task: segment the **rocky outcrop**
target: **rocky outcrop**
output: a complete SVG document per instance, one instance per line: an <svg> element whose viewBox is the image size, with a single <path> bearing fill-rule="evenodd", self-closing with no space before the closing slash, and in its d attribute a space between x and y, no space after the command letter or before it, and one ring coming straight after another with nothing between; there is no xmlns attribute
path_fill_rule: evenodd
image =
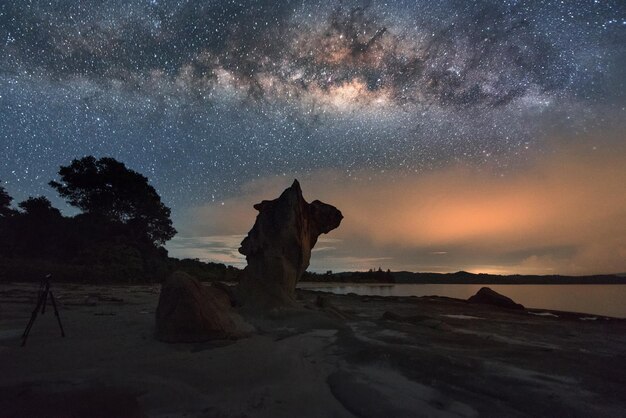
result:
<svg viewBox="0 0 626 418"><path fill-rule="evenodd" d="M343 217L340 211L335 207L316 200L309 204L304 200L299 183L296 179L277 199L262 202L253 206L259 213L253 227L241 244L239 252L246 256L247 264L238 287L238 295L244 306L252 306L266 308L289 306L295 302L295 292L296 284L309 265L312 250L319 236L338 227Z"/></svg>
<svg viewBox="0 0 626 418"><path fill-rule="evenodd" d="M505 296L498 293L487 287L483 287L474 295L469 298L468 301L470 303L485 304L497 306L504 308L511 309L521 310L525 309L523 305L516 303L511 299Z"/></svg>
<svg viewBox="0 0 626 418"><path fill-rule="evenodd" d="M215 287L207 287L189 275L183 272L175 272L163 283L156 312L156 338L165 342L197 342L218 339L232 338L238 335L237 328L233 319L233 314L229 297L224 291Z"/></svg>

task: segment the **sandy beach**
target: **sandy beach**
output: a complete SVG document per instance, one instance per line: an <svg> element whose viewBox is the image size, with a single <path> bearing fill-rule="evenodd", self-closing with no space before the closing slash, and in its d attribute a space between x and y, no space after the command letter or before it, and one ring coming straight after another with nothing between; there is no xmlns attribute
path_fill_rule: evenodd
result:
<svg viewBox="0 0 626 418"><path fill-rule="evenodd" d="M160 286L98 286L54 283L52 289L60 304L60 313L67 336L62 338L51 308L37 318L25 347L20 347L20 338L36 302L36 284L0 284L0 417L63 416L342 417L489 416L625 416L626 412L626 321L589 315L527 310L517 312L440 297L391 298L335 295L298 290L300 309L274 312L265 317L244 316L253 327L247 337L238 340L188 344L167 344L154 340L154 318Z"/></svg>

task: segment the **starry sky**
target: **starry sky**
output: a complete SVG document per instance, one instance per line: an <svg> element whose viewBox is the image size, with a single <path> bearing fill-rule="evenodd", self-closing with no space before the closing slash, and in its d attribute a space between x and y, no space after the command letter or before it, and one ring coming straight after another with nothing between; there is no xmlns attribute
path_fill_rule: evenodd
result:
<svg viewBox="0 0 626 418"><path fill-rule="evenodd" d="M339 207L346 215L341 227L320 241L312 260L312 270L347 270L377 267L418 271L479 271L499 273L580 274L626 271L626 94L626 4L619 0L516 1L406 0L375 1L165 0L4 0L0 4L0 180L16 201L45 194L68 215L73 213L47 185L61 166L82 155L112 156L148 177L172 212L178 236L167 245L171 255L245 265L235 249L254 221L253 203L276 196L297 177L308 200L320 199Z"/></svg>

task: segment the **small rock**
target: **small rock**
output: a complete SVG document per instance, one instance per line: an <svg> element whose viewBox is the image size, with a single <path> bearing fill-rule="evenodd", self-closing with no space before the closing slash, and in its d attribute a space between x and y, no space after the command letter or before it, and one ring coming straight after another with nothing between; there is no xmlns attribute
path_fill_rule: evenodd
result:
<svg viewBox="0 0 626 418"><path fill-rule="evenodd" d="M200 282L184 272L175 272L163 283L156 314L156 338L165 342L198 342L219 339L233 338L239 334L234 321L229 296L216 287L205 287Z"/></svg>
<svg viewBox="0 0 626 418"><path fill-rule="evenodd" d="M483 287L474 295L469 298L468 301L470 303L485 304L492 305L504 308L510 309L521 310L525 309L523 305L516 303L511 299L505 296L498 293L487 287Z"/></svg>
<svg viewBox="0 0 626 418"><path fill-rule="evenodd" d="M320 308L327 308L332 306L332 305L326 296L318 295L317 296L315 301L315 305Z"/></svg>

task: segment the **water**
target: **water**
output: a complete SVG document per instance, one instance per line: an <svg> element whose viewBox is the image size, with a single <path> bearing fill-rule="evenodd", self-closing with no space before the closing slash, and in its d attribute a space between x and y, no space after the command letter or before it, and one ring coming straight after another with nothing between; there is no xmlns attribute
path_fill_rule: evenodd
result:
<svg viewBox="0 0 626 418"><path fill-rule="evenodd" d="M341 294L354 293L360 295L391 296L422 296L435 295L466 299L474 294L482 287L487 286L495 291L508 297L528 308L548 309L610 316L622 318L626 318L626 285L485 285L463 284L362 284L340 283L301 283L298 287L314 290L318 290Z"/></svg>

